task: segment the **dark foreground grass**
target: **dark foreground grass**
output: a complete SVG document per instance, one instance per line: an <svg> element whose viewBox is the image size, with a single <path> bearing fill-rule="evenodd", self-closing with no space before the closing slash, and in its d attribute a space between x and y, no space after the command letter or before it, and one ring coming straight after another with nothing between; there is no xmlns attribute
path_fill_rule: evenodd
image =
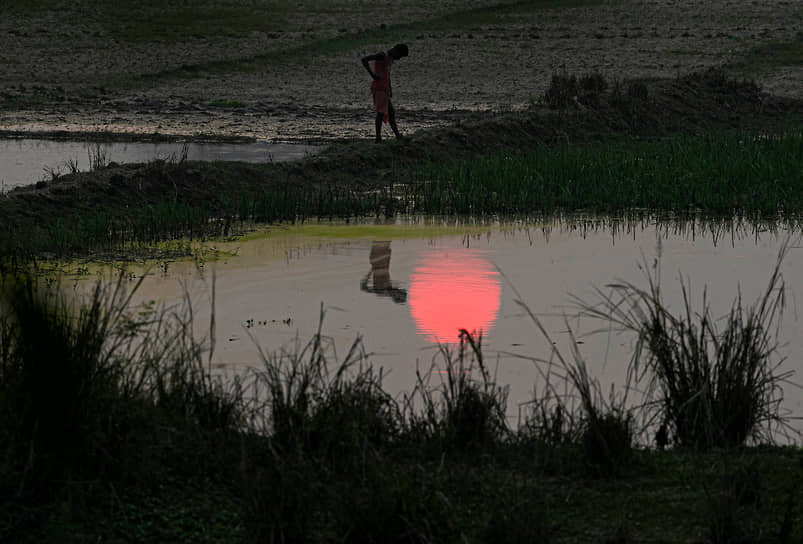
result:
<svg viewBox="0 0 803 544"><path fill-rule="evenodd" d="M191 337L190 307L183 313L149 312L128 316L130 291L121 277L112 288L97 287L86 305L69 303L53 286L45 287L29 278L3 277L0 322L0 430L2 436L0 462L0 539L7 541L81 541L105 533L136 540L137 532L147 529L151 538L166 538L173 532L224 536L221 530L237 532L236 522L229 523L236 510L215 465L228 462L225 444L240 423L240 398L205 373L200 349ZM195 458L192 468L185 466L187 452L205 450L208 455ZM160 526L159 519L179 518L186 528ZM174 496L173 481L198 493ZM221 502L212 498L222 493ZM192 519L210 519L212 523Z"/></svg>
<svg viewBox="0 0 803 544"><path fill-rule="evenodd" d="M443 346L407 397L394 398L382 389L382 371L373 367L358 337L343 358L320 329L308 343L298 341L275 351L260 350L264 367L236 378L210 376L213 342L194 340L191 306L157 311L130 307L131 285L122 277L108 287L98 286L83 302L71 302L53 285L40 285L33 279L6 276L0 308L0 541L341 542L799 542L803 535L800 519L803 460L797 447L746 446L765 422L761 417L749 420L752 432L736 440L685 443L682 432L671 433L668 450L650 449L649 426L637 426L641 410L617 397L605 400L578 350L566 358L556 350L535 361L551 378L533 400L521 426L506 421L506 389L494 383L483 355L481 337L463 330L459 346ZM759 359L754 362L775 385L785 377L776 373L771 352L751 349L765 345L753 319L768 318L760 311L728 321ZM706 392L703 385L680 402L682 410ZM778 285L774 275L766 296L758 304L773 302ZM672 404L651 404L672 421ZM694 364L710 368L720 362L699 358ZM647 348L657 359L664 352L648 341Z"/></svg>

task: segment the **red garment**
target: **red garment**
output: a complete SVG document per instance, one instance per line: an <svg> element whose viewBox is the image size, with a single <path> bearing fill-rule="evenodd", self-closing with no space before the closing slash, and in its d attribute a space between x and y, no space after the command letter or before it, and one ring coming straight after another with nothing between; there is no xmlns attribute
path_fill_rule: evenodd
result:
<svg viewBox="0 0 803 544"><path fill-rule="evenodd" d="M374 61L374 73L378 75L381 79L372 81L371 90L384 90L389 92L391 88L390 83L390 71L392 63L392 58L387 53L383 53L383 60L378 60Z"/></svg>
<svg viewBox="0 0 803 544"><path fill-rule="evenodd" d="M392 63L392 58L387 53L383 53L383 59L374 61L374 72L381 78L378 80L373 80L371 86L374 104L376 113L384 113L383 121L387 123L389 119L388 111L391 93L390 76L390 70Z"/></svg>
<svg viewBox="0 0 803 544"><path fill-rule="evenodd" d="M389 96L389 92L381 89L372 89L373 100L376 112L384 114L383 117L383 122L388 124L389 118L389 105L390 101Z"/></svg>

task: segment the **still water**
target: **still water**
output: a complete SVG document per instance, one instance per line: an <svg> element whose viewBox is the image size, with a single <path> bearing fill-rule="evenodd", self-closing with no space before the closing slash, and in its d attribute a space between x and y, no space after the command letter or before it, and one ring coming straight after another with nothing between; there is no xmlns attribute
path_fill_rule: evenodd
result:
<svg viewBox="0 0 803 544"><path fill-rule="evenodd" d="M0 139L0 189L8 189L50 179L52 174L70 173L71 166L75 166L81 171L89 170L91 162L100 155L104 162L138 163L181 156L184 144L173 142L126 142L108 143L45 140L41 139ZM319 147L296 144L273 144L265 142L248 143L187 143L187 159L209 161L219 160L253 162L276 162L301 158L316 151Z"/></svg>
<svg viewBox="0 0 803 544"><path fill-rule="evenodd" d="M740 291L747 306L763 295L787 232L782 228L763 231L751 226L685 224L680 227L651 221L627 224L565 221L546 225L525 224L457 225L423 221L401 222L391 225L309 225L275 228L239 241L213 244L206 251L219 251L221 258L203 263L167 262L151 268L138 293L139 299L178 303L185 287L192 296L199 335L209 331L213 280L216 335L215 368L224 373L260 365L256 343L268 352L290 344L296 336L305 342L316 332L323 313L322 333L333 340L341 357L359 335L373 365L384 368L384 389L397 396L413 389L417 368L425 371L441 361L438 350L456 343L460 329L482 332L483 353L498 383L509 386L509 415L514 420L521 405L543 386L538 380L554 347L571 360L570 328L588 365L607 393L612 384L622 390L634 338L610 330L607 323L579 316L571 295L593 304L596 290L621 279L647 288L645 270L660 274L664 298L675 313L683 311L680 277L690 286L693 308L700 310L704 287L713 317L725 314ZM795 296L803 292L803 254L797 234L781 267L787 289L787 305L782 322L780 355L787 358L783 368L800 371L803 352ZM784 409L803 414L803 393L791 386L785 392ZM522 303L543 323L548 338L538 330Z"/></svg>

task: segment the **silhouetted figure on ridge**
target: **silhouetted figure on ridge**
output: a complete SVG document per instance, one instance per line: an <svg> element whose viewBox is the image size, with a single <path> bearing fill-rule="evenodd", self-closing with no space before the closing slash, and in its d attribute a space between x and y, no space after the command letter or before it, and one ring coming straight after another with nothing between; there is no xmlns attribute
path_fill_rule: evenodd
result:
<svg viewBox="0 0 803 544"><path fill-rule="evenodd" d="M390 72L392 63L408 55L408 47L404 44L398 44L387 51L361 58L361 62L373 79L371 89L376 115L375 119L376 137L376 142L380 142L382 123L389 123L391 128L398 139L403 138L398 130L395 119L395 111L391 102L392 90L390 78ZM369 61L374 61L374 70L370 68Z"/></svg>

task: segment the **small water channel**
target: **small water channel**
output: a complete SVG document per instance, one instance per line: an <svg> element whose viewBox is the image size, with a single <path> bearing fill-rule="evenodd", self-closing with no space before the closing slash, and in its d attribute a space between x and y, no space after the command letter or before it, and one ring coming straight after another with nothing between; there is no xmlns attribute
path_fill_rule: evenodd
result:
<svg viewBox="0 0 803 544"><path fill-rule="evenodd" d="M65 174L76 168L81 171L88 171L93 162L141 163L160 158L165 159L181 156L185 144L178 142L98 142L33 139L0 139L0 188L6 190L48 179L54 174ZM186 144L187 159L209 161L277 162L301 158L316 151L318 146L295 144L274 144L266 142L238 143L213 143L194 142Z"/></svg>
<svg viewBox="0 0 803 544"><path fill-rule="evenodd" d="M460 329L482 331L483 352L498 382L509 386L508 416L515 420L521 407L542 387L542 372L554 346L571 359L570 328L589 367L608 392L612 383L622 392L635 338L609 330L608 323L578 316L570 295L594 303L596 287L607 293L607 284L622 280L647 288L645 272L660 273L663 295L674 313L683 311L680 277L690 286L692 306L700 310L704 288L713 316L725 315L740 292L747 306L763 295L787 231L782 227L764 231L750 225L687 223L680 225L650 220L627 223L570 220L546 224L521 223L463 224L401 219L392 224L349 225L317 224L274 228L244 240L214 244L206 250L221 252L218 261L157 263L150 270L138 293L139 300L178 303L185 287L193 297L198 334L209 332L211 283L215 278L216 368L223 373L260 365L256 342L268 352L291 344L295 337L306 343L317 329L324 307L323 330L343 355L359 335L374 365L384 369L384 388L396 396L413 389L417 370L426 371L439 362L439 348L456 343ZM803 291L803 251L797 234L781 267L787 286L787 306L780 333L781 355L787 358L783 367L800 373L803 350L795 297ZM792 386L785 393L784 409L803 415L803 392ZM549 337L540 333L521 303L541 320Z"/></svg>

